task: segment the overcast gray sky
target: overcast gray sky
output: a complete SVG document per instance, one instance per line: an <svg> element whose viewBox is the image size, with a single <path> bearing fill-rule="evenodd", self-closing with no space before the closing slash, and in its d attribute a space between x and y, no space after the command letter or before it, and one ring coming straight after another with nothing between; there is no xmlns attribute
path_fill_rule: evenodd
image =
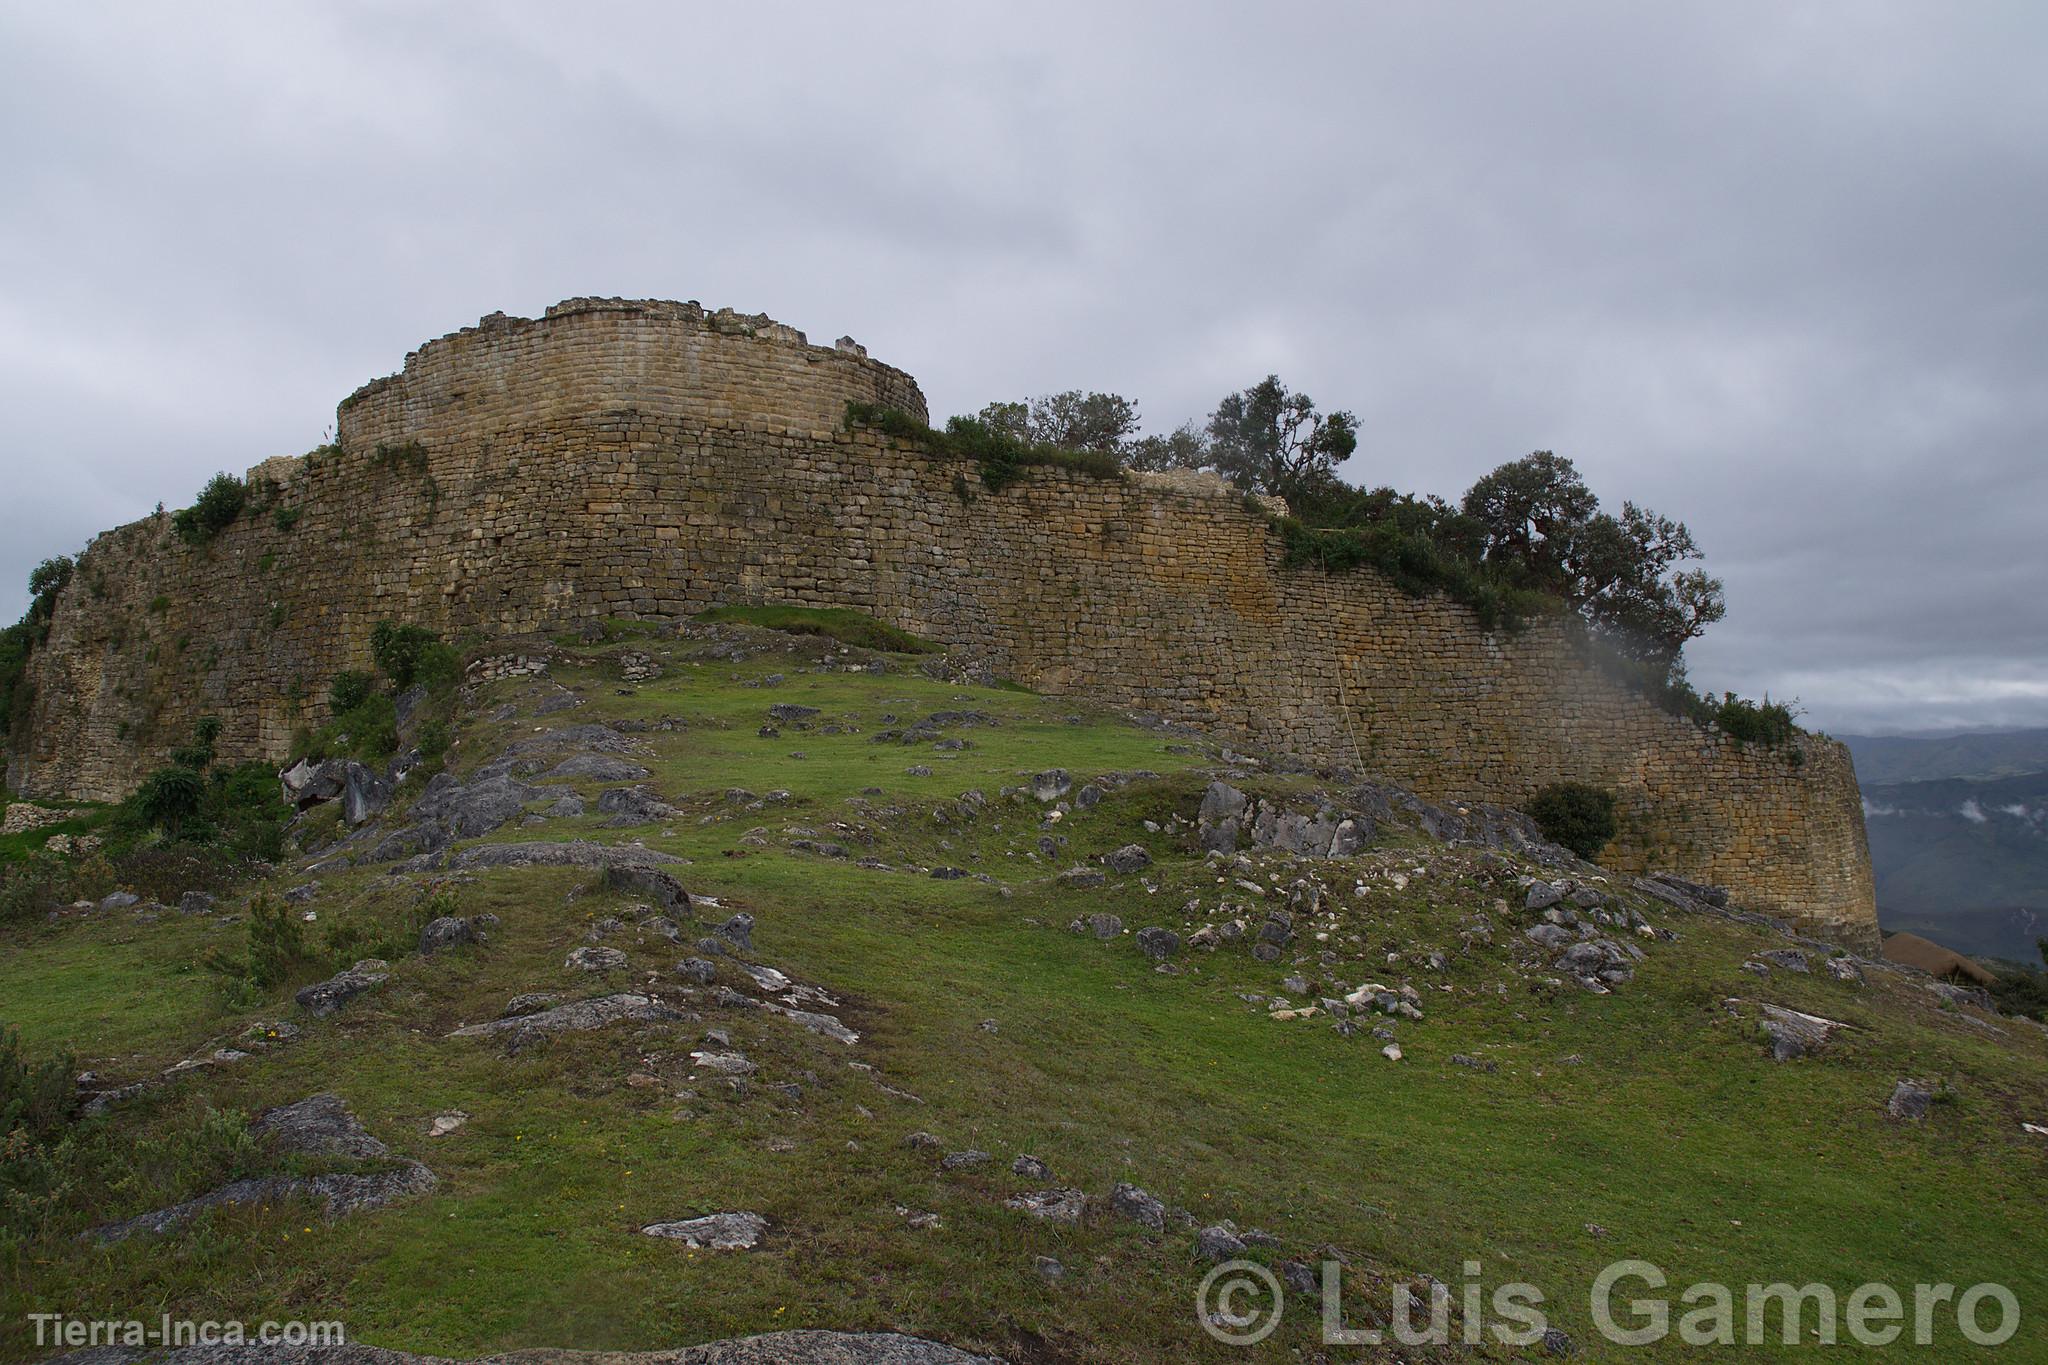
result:
<svg viewBox="0 0 2048 1365"><path fill-rule="evenodd" d="M1696 683L1799 699L1808 723L1835 730L2048 723L2048 263L2048 8L2035 3L1391 4L928 6L8 4L0 13L0 498L0 611L19 614L31 565L164 502L182 506L209 474L318 443L340 398L421 343L499 309L529 315L574 294L670 297L769 313L825 341L848 332L920 379L938 415L1061 387L1115 389L1165 429L1270 372L1363 423L1352 480L1454 496L1492 465L1542 447L1571 456L1610 504L1630 497L1687 520L1728 586L1729 618L1691 651Z"/></svg>

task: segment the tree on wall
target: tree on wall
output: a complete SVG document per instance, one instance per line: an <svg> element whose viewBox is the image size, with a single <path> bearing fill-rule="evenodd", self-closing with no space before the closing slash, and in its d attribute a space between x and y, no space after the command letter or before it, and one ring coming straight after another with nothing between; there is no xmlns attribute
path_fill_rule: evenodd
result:
<svg viewBox="0 0 2048 1365"><path fill-rule="evenodd" d="M1132 443L1125 455L1126 464L1133 469L1155 472L1177 469L1204 469L1213 464L1213 453L1205 432L1190 421L1170 432L1142 437Z"/></svg>
<svg viewBox="0 0 2048 1365"><path fill-rule="evenodd" d="M1488 563L1515 571L1528 586L1562 595L1572 574L1568 564L1577 549L1580 533L1598 509L1598 501L1569 459L1542 450L1500 466L1480 478L1463 497L1463 512L1480 525L1484 537L1483 554Z"/></svg>
<svg viewBox="0 0 2048 1365"><path fill-rule="evenodd" d="M0 630L0 747L6 744L18 726L25 724L33 693L27 679L29 656L48 637L57 599L75 575L76 563L71 557L62 555L44 559L29 575L30 606L18 622Z"/></svg>
<svg viewBox="0 0 2048 1365"><path fill-rule="evenodd" d="M997 402L986 405L976 416L986 426L1027 443L1051 445L1064 449L1094 451L1122 456L1134 445L1140 418L1135 403L1119 394L1071 390L1042 396L1027 402Z"/></svg>
<svg viewBox="0 0 2048 1365"><path fill-rule="evenodd" d="M1210 464L1246 490L1289 495L1335 478L1335 466L1351 455L1357 446L1357 420L1349 411L1319 412L1310 396L1290 391L1274 374L1248 389L1225 397L1209 418Z"/></svg>
<svg viewBox="0 0 2048 1365"><path fill-rule="evenodd" d="M1723 584L1700 568L1681 568L1701 555L1686 525L1626 501L1619 516L1604 512L1571 461L1545 450L1498 467L1473 484L1463 500L1462 513L1478 529L1481 561L1508 582L1561 597L1627 656L1676 676L1682 646L1725 615Z"/></svg>

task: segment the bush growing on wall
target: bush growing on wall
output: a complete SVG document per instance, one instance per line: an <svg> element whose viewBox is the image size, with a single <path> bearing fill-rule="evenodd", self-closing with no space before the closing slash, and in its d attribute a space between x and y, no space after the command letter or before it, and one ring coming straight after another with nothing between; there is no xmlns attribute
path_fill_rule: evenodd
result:
<svg viewBox="0 0 2048 1365"><path fill-rule="evenodd" d="M397 753L400 741L395 694L414 686L426 687L430 699L415 713L416 741L430 767L444 755L448 741L447 725L454 689L462 674L462 655L427 629L386 619L374 624L370 642L377 674L350 670L336 675L329 688L330 720L316 731L302 731L293 744L294 759L352 758L365 763L379 763Z"/></svg>
<svg viewBox="0 0 2048 1365"><path fill-rule="evenodd" d="M1122 478L1122 466L1114 452L1095 450L1072 450L1025 440L1000 426L976 417L952 417L942 431L934 429L899 409L848 401L845 412L846 429L867 428L922 447L934 454L976 461L986 490L997 493L1021 479L1029 466L1065 467L1099 479L1112 480Z"/></svg>
<svg viewBox="0 0 2048 1365"><path fill-rule="evenodd" d="M1587 784L1568 782L1549 785L1538 791L1526 807L1527 812L1538 824L1546 838L1570 850L1582 858L1592 861L1617 833L1616 801L1613 793Z"/></svg>
<svg viewBox="0 0 2048 1365"><path fill-rule="evenodd" d="M182 541L190 545L202 545L211 541L241 515L248 498L248 488L244 482L223 472L215 475L204 487L192 507L176 511L172 517L174 529Z"/></svg>

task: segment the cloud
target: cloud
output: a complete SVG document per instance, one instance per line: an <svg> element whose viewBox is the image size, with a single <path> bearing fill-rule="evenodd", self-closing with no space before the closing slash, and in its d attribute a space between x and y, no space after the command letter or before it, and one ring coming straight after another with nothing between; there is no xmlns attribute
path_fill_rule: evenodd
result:
<svg viewBox="0 0 2048 1365"><path fill-rule="evenodd" d="M1983 824L1987 822L1988 818L1977 801L1973 798L1964 801L1959 808L1959 814L1972 823Z"/></svg>
<svg viewBox="0 0 2048 1365"><path fill-rule="evenodd" d="M1363 419L1354 480L1454 495L1492 465L1540 447L1571 455L1610 503L1630 497L1687 520L1727 583L1731 615L1692 654L1699 684L1799 699L1810 723L1839 730L2048 723L2048 623L2037 510L2048 503L2047 296L2036 237L2048 210L2048 88L2035 70L2048 10L1845 2L1807 5L1455 7L1044 7L1027 23L987 8L605 7L594 17L548 5L150 8L14 7L1 15L0 388L10 495L0 506L0 612L19 612L29 567L155 505L186 503L209 474L316 444L338 399L419 344L496 309L529 314L576 293L680 297L768 312L822 338L848 333L921 378L937 413L1074 385L1129 393L1161 430L1268 372Z"/></svg>

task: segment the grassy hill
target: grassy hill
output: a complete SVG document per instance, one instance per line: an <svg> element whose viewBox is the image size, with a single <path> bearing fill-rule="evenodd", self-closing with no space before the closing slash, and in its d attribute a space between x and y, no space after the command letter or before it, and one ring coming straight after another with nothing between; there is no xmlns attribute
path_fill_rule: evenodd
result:
<svg viewBox="0 0 2048 1365"><path fill-rule="evenodd" d="M2008 1284L2030 1316L2048 1302L2047 1139L2048 1036L1887 970L1848 980L1771 928L1685 907L1508 838L1433 839L1441 815L1475 836L1486 822L1248 757L1086 702L948 680L944 661L721 623L628 642L661 676L627 683L620 642L562 646L546 678L496 681L466 694L440 789L415 776L365 831L346 831L333 804L303 819L292 856L202 913L117 905L0 927L0 1015L39 1060L68 1049L112 1100L12 1166L0 1236L0 1357L36 1358L23 1315L344 1320L353 1341L459 1358L540 1345L641 1351L794 1327L901 1331L1022 1362L1318 1358L1316 1307L1297 1293L1275 1336L1254 1350L1217 1345L1196 1323L1197 1232L1229 1220L1258 1264L1314 1266L1337 1252L1347 1324L1384 1322L1396 1283L1533 1284L1582 1359L1677 1359L1680 1343L1622 1351L1596 1335L1587 1296L1602 1266L1640 1257L1684 1284L1756 1282ZM103 1244L92 1230L247 1178L385 1175L418 1161L434 1187L339 1219L300 1196L209 1210L164 1232ZM1197 812L1216 780L1283 810L1357 815L1358 852L1322 859L1260 846L1210 853ZM1568 880L1599 904L1550 910L1625 951L1627 977L1595 994L1529 936L1535 878ZM253 1118L331 1092L388 1151L366 1158L280 1153ZM563 1003L636 994L658 1015L545 1035L454 1036L534 992ZM470 800L497 772L515 808L500 826L421 854L402 838L457 787ZM753 1250L696 1250L643 1228L734 1210L767 1219ZM1813 1055L1779 1063L1759 1026L1768 1003L1847 1025ZM366 957L388 961L388 975L323 1019L295 1006L292 993ZM201 966L249 954L254 926L281 970L267 985ZM1489 1346L1365 1351L1366 1358L1525 1358L1544 1349ZM1008 1201L1051 1188L1086 1194L1079 1219L1038 1218ZM1924 1120L1892 1119L1885 1102L1907 1077L1936 1093ZM480 938L420 954L422 924L446 914ZM1119 1212L1115 1187L1137 1185L1164 1205L1156 1229ZM532 847L578 842L582 865L538 866ZM1181 941L1163 961L1140 950L1138 930L1160 927ZM689 906L662 913L661 875L688 889ZM592 948L621 955L609 970L566 965ZM2041 1359L2031 1320L2006 1353ZM1745 965L1803 950L1807 971ZM654 872L607 875L602 857Z"/></svg>

